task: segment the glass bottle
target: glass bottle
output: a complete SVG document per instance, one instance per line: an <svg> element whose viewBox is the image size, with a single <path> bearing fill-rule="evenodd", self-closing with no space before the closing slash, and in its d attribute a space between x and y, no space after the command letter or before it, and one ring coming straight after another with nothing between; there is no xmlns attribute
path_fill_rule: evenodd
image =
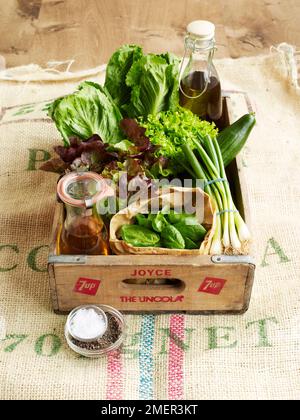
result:
<svg viewBox="0 0 300 420"><path fill-rule="evenodd" d="M216 69L214 65L213 60L215 49L215 25L207 21L194 21L188 25L185 40L185 54L182 63L180 75L180 104L184 107L190 110L201 118L210 121L218 122L222 116L222 96L220 80Z"/></svg>
<svg viewBox="0 0 300 420"><path fill-rule="evenodd" d="M108 232L102 217L98 214L97 207L97 203L101 200L114 194L113 189L107 185L103 178L99 175L91 172L85 173L77 173L73 172L66 175L60 180L57 186L57 193L60 200L64 203L66 216L57 239L57 255L109 255L109 249Z"/></svg>

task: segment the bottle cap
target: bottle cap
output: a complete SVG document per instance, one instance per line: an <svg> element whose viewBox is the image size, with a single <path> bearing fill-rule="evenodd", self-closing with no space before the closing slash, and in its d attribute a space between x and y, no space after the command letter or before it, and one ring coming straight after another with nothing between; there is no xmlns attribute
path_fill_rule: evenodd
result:
<svg viewBox="0 0 300 420"><path fill-rule="evenodd" d="M189 35L203 41L209 41L215 38L215 25L211 22L203 20L198 20L190 23L187 27L187 31Z"/></svg>

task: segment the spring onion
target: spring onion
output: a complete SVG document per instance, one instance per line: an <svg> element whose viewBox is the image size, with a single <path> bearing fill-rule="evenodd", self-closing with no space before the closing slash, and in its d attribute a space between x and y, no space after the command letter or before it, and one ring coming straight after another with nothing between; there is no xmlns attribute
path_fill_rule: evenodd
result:
<svg viewBox="0 0 300 420"><path fill-rule="evenodd" d="M207 135L203 137L199 136L195 143L194 150L187 141L182 147L182 150L189 163L189 173L194 174L194 178L204 180L205 184L205 192L213 199L215 210L215 214L214 231L212 237L207 241L204 251L205 254L216 255L224 254L237 255L248 253L248 246L251 239L250 233L246 225L239 212L234 204L226 174L222 154L217 139L211 137Z"/></svg>

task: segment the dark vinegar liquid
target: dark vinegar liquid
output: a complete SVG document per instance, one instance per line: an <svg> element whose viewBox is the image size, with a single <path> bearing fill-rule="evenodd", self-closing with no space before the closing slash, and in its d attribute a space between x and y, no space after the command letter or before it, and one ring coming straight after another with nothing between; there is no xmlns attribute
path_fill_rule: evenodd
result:
<svg viewBox="0 0 300 420"><path fill-rule="evenodd" d="M58 239L57 248L58 254L67 255L109 255L109 250L108 237L105 225L100 222L99 223L91 218L87 217L79 221L81 222L70 227L67 231L63 227Z"/></svg>
<svg viewBox="0 0 300 420"><path fill-rule="evenodd" d="M181 81L181 89L190 97L194 99L187 98L181 91L180 94L180 105L190 110L201 118L210 121L217 123L222 118L222 97L220 81L215 77L210 77L207 89L201 96L197 98L201 92L205 89L206 83L206 77L204 72L199 71L195 71Z"/></svg>

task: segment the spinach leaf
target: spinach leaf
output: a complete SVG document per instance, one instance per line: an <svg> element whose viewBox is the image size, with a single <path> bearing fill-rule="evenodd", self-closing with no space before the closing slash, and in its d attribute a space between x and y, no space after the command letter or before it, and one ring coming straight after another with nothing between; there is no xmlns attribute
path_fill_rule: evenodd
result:
<svg viewBox="0 0 300 420"><path fill-rule="evenodd" d="M155 247L160 241L160 236L156 233L144 227L135 225L123 225L121 229L121 235L122 239L130 245L137 247Z"/></svg>
<svg viewBox="0 0 300 420"><path fill-rule="evenodd" d="M137 224L140 226L145 227L149 229L152 229L152 223L150 219L145 215L141 214L137 214L136 217Z"/></svg>
<svg viewBox="0 0 300 420"><path fill-rule="evenodd" d="M162 242L160 242L156 244L153 246L156 248L163 248Z"/></svg>
<svg viewBox="0 0 300 420"><path fill-rule="evenodd" d="M185 242L181 234L174 226L168 225L163 229L161 237L162 237L162 241L163 245L165 248L174 249L185 249Z"/></svg>
<svg viewBox="0 0 300 420"><path fill-rule="evenodd" d="M200 248L200 244L195 243L195 242L190 239L186 237L185 239L184 237L185 243L185 249L191 250L198 249Z"/></svg>
<svg viewBox="0 0 300 420"><path fill-rule="evenodd" d="M192 215L193 214L182 213L178 213L173 210L171 210L167 217L168 217L168 219L171 224L175 224L183 222L184 223L186 219L188 219L192 220L193 217L197 222L196 216Z"/></svg>
<svg viewBox="0 0 300 420"><path fill-rule="evenodd" d="M187 218L184 222L178 223L174 225L184 238L188 238L194 242L198 242L202 241L205 237L207 233L207 232L204 227L197 222L197 219L195 223L195 218Z"/></svg>
<svg viewBox="0 0 300 420"><path fill-rule="evenodd" d="M152 221L152 226L153 230L159 233L161 233L166 226L168 226L169 223L168 223L163 214L159 213L158 213Z"/></svg>

